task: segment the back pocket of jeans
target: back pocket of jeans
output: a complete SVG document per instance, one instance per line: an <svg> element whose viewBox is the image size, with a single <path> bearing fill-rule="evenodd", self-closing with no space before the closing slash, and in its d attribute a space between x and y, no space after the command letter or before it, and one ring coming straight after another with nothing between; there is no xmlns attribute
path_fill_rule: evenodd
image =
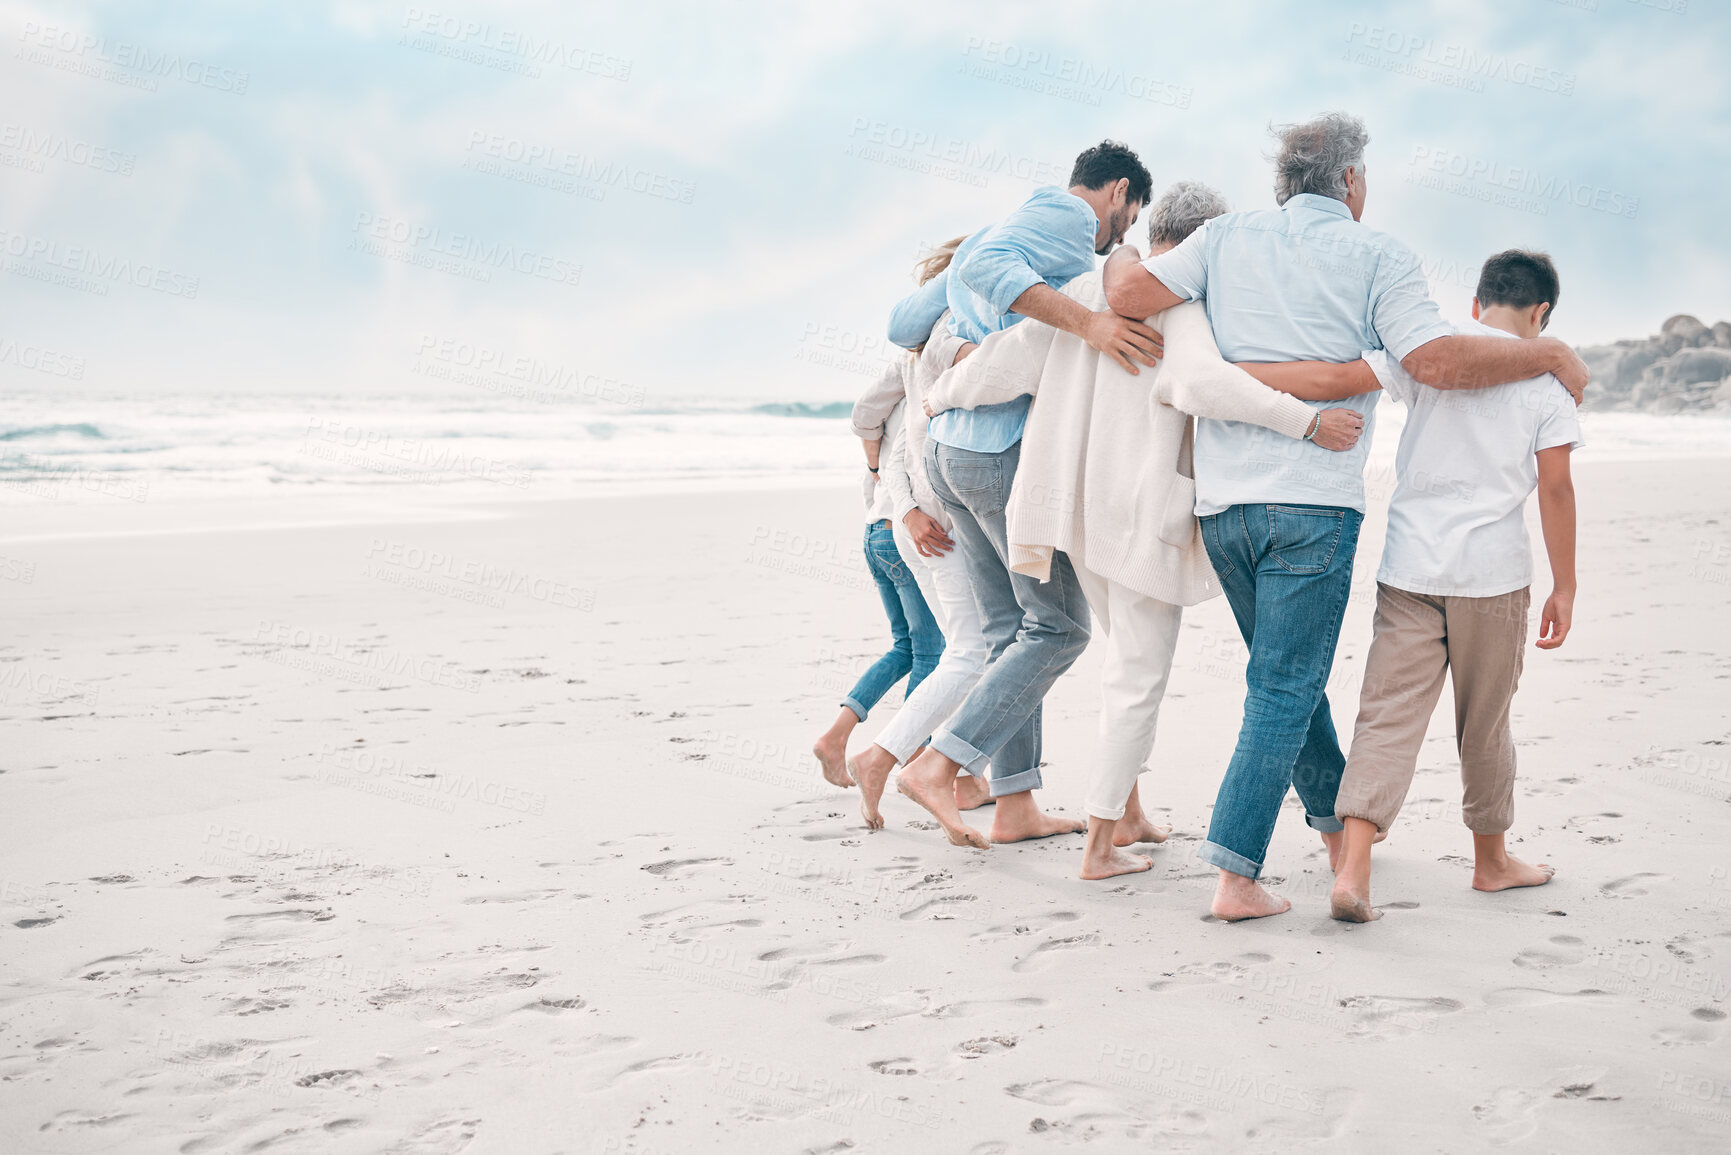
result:
<svg viewBox="0 0 1731 1155"><path fill-rule="evenodd" d="M1305 576L1321 574L1329 568L1338 547L1344 524L1344 511L1337 509L1270 505L1266 507L1269 523L1270 557L1290 574Z"/></svg>
<svg viewBox="0 0 1731 1155"><path fill-rule="evenodd" d="M1176 473L1167 494L1158 537L1168 544L1181 549L1189 547L1194 540L1198 531L1198 524L1194 514L1195 500L1195 483L1193 479Z"/></svg>
<svg viewBox="0 0 1731 1155"><path fill-rule="evenodd" d="M944 477L957 495L977 494L989 491L997 487L1001 476L1000 465L997 461L964 462L952 461L945 468Z"/></svg>

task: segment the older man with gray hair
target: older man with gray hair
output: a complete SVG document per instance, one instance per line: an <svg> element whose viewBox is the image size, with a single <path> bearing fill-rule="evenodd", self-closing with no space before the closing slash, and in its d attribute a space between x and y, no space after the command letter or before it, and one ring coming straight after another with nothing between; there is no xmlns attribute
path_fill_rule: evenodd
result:
<svg viewBox="0 0 1731 1155"><path fill-rule="evenodd" d="M1245 422L1208 419L1198 423L1194 455L1196 503L1206 549L1250 652L1243 722L1199 856L1221 870L1211 912L1225 920L1270 916L1291 908L1258 883L1284 794L1294 787L1335 865L1342 840L1333 809L1344 763L1324 692L1350 590L1352 563L1365 505L1362 471L1370 437L1348 452L1332 454ZM1387 349L1420 382L1446 389L1482 388L1553 372L1579 400L1588 371L1567 345L1554 339L1518 341L1455 334L1432 301L1417 257L1399 241L1359 224L1367 198L1364 153L1369 137L1359 118L1335 112L1310 122L1277 128L1276 208L1217 216L1175 248L1143 259L1128 245L1116 250L1103 269L1107 301L1122 316L1141 318L1186 301L1202 300L1221 354L1231 362L1357 361L1366 350ZM1340 402L1361 412L1370 431L1375 392Z"/></svg>
<svg viewBox="0 0 1731 1155"><path fill-rule="evenodd" d="M1307 435L1325 449L1348 451L1358 440L1363 418L1351 408L1317 411L1222 361L1201 305L1187 304L1145 321L1164 335L1166 358L1154 371L1133 375L1078 337L1033 320L988 336L972 354L941 376L927 391L927 410L983 407L1037 392L1026 426L1018 471L1005 512L1010 570L1046 582L1061 568L1072 569L1105 640L1098 758L1086 799L1089 823L1080 876L1092 880L1149 869L1152 859L1120 848L1165 839L1169 828L1153 824L1141 807L1137 782L1150 757L1184 607L1221 593L1196 523L1190 459L1193 415L1256 425L1296 445ZM1155 252L1168 250L1228 207L1217 192L1188 180L1174 185L1153 206L1149 238ZM1355 393L1375 377L1362 361L1351 367L1325 363L1285 365L1286 383L1320 397ZM1072 279L1062 292L1089 310L1106 304L1099 272Z"/></svg>

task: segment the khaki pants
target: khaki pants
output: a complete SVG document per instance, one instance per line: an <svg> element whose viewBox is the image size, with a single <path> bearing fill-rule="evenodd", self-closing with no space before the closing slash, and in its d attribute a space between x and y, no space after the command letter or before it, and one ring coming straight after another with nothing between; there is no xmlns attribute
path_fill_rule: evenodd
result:
<svg viewBox="0 0 1731 1155"><path fill-rule="evenodd" d="M1516 759L1510 724L1510 704L1520 676L1527 628L1528 588L1489 598L1434 596L1413 593L1379 583L1373 640L1366 663L1359 716L1337 799L1337 817L1367 819L1386 832L1407 796L1428 724L1441 693L1445 672L1453 674L1457 743L1463 783L1463 821L1475 835L1503 834L1512 823Z"/></svg>

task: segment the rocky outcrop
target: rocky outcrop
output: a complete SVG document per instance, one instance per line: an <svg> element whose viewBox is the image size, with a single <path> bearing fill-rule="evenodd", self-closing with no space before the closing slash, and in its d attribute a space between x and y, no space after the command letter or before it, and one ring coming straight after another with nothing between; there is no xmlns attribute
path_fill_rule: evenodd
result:
<svg viewBox="0 0 1731 1155"><path fill-rule="evenodd" d="M1658 336L1639 340L1628 340L1578 350L1593 375L1582 409L1605 411L1619 410L1661 413L1731 411L1731 322L1721 321L1709 327L1691 315L1676 315L1665 321Z"/></svg>

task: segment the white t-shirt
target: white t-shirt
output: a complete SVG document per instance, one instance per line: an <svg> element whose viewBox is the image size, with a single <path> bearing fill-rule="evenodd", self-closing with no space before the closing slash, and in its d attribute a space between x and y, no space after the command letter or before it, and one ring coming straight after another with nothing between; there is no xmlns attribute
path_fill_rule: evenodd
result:
<svg viewBox="0 0 1731 1155"><path fill-rule="evenodd" d="M1480 390L1440 390L1418 383L1385 351L1363 354L1387 393L1410 410L1396 457L1397 482L1389 510L1387 537L1377 581L1407 591L1435 596L1490 597L1525 588L1533 579L1531 549L1524 521L1525 503L1537 485L1537 451L1563 445L1584 445L1573 399L1552 374ZM1461 325L1462 334L1515 337L1477 322Z"/></svg>

